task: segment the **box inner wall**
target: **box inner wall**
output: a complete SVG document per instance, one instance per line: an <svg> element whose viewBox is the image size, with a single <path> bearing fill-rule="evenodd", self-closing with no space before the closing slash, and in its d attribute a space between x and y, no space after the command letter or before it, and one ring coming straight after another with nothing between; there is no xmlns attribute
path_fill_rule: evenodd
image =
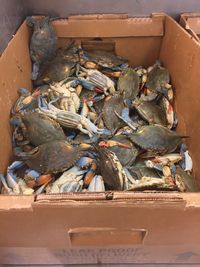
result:
<svg viewBox="0 0 200 267"><path fill-rule="evenodd" d="M172 84L175 89L175 107L178 114L179 123L178 127L178 131L191 137L187 142L191 154L194 162L194 173L197 178L199 171L197 162L199 157L196 147L197 136L200 130L196 132L190 130L190 121L194 122L196 117L195 111L199 111L200 107L195 100L191 111L188 99L190 85L188 79L189 73L184 66L187 62L188 58L183 46L180 54L175 48L181 41L176 37L179 33L179 37L185 39L189 46L191 46L188 37L182 30L173 20L166 17L164 25L164 36L148 36L114 37L101 37L102 42L114 42L115 50L118 56L119 55L129 59L131 66L135 67L141 65L145 67L152 65L159 57L167 68L168 68L171 76ZM2 148L1 150L0 171L5 172L8 165L12 161L11 131L9 122L10 114L10 110L14 102L17 98L17 91L19 87L23 87L32 88L31 79L31 63L29 55L29 47L30 31L24 22L0 59L0 85L1 83L0 100L1 104L0 107L1 117L0 132ZM94 36L89 38L71 38L59 37L58 46L63 47L72 39L79 43L90 40L92 40L96 37L94 29ZM193 95L194 87L190 100ZM181 53L186 56L184 58Z"/></svg>

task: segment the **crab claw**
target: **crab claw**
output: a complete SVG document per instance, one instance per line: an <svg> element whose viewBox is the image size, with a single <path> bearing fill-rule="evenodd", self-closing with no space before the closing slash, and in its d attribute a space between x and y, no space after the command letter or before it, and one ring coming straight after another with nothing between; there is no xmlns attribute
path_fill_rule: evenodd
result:
<svg viewBox="0 0 200 267"><path fill-rule="evenodd" d="M7 172L7 182L9 187L12 188L13 192L16 194L20 194L20 188L17 182L17 176L13 173L17 170L24 166L24 163L21 161L14 161L9 167L8 165Z"/></svg>
<svg viewBox="0 0 200 267"><path fill-rule="evenodd" d="M105 187L103 179L103 177L99 175L96 175L92 180L90 183L89 188L88 186L88 191L93 192L103 192L105 191Z"/></svg>
<svg viewBox="0 0 200 267"><path fill-rule="evenodd" d="M36 184L37 186L46 185L53 179L53 176L51 174L48 174L44 175L39 175L41 176L37 179Z"/></svg>
<svg viewBox="0 0 200 267"><path fill-rule="evenodd" d="M130 149L133 147L124 144L120 142L112 140L109 140L105 141L101 141L98 145L101 147L111 147L116 146L128 149Z"/></svg>
<svg viewBox="0 0 200 267"><path fill-rule="evenodd" d="M81 157L76 163L77 166L83 169L84 168L86 168L92 164L93 160L92 158L88 157Z"/></svg>
<svg viewBox="0 0 200 267"><path fill-rule="evenodd" d="M27 170L29 171L25 174L24 179L28 187L32 188L37 187L43 185L47 185L53 178L51 174L40 175L40 173L39 173L34 170Z"/></svg>
<svg viewBox="0 0 200 267"><path fill-rule="evenodd" d="M107 148L108 147L109 147L108 143L106 141L102 141L98 143L98 146Z"/></svg>
<svg viewBox="0 0 200 267"><path fill-rule="evenodd" d="M0 173L0 181L4 187L5 189L8 194L13 194L13 190L9 187L4 176L2 176L4 175Z"/></svg>
<svg viewBox="0 0 200 267"><path fill-rule="evenodd" d="M29 96L31 95L30 91L26 88L19 88L18 90L18 94L21 96L26 96L24 97Z"/></svg>
<svg viewBox="0 0 200 267"><path fill-rule="evenodd" d="M97 166L96 162L93 162L90 169L86 174L84 179L84 183L85 185L89 185L94 177L96 173Z"/></svg>
<svg viewBox="0 0 200 267"><path fill-rule="evenodd" d="M38 87L32 94L32 97L36 97L41 95L41 91Z"/></svg>
<svg viewBox="0 0 200 267"><path fill-rule="evenodd" d="M79 147L84 150L87 150L88 148L88 150L93 148L93 146L89 144L85 143L81 143Z"/></svg>

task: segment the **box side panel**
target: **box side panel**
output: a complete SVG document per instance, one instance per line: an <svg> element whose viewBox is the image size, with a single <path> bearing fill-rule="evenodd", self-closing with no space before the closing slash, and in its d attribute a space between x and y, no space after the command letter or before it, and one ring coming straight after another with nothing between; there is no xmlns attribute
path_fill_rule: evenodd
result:
<svg viewBox="0 0 200 267"><path fill-rule="evenodd" d="M200 167L199 162L200 158L199 154L200 148L200 144L199 140L200 130L199 116L200 112L200 93L199 95L200 84L199 80L200 74L200 44L189 36L189 35L183 28L170 18L167 18L165 28L165 36L163 40L160 57L164 64L170 71L172 83L175 89L175 107L177 111L179 122L178 127L178 131L184 135L190 136L186 141L194 163L194 174L196 179L200 179Z"/></svg>
<svg viewBox="0 0 200 267"><path fill-rule="evenodd" d="M162 39L164 37L154 37L148 36L150 37L138 37L108 38L102 38L103 43L104 42L109 41L114 43L115 50L116 54L128 59L131 65L131 66L136 67L140 65L147 67L155 63L159 56ZM72 39L63 38L59 38L59 46L61 47L65 46L67 42ZM77 38L72 38L78 43L80 43L89 40L93 40L93 38L86 39L86 38L81 39ZM99 48L98 44L97 47L93 46L94 50ZM105 50L109 50L107 49L105 48Z"/></svg>
<svg viewBox="0 0 200 267"><path fill-rule="evenodd" d="M1 232L0 247L9 247L14 246L19 247L23 246L32 247L36 246L41 247L63 248L73 246L73 242L71 242L69 231L74 232L76 228L79 228L81 233L84 232L84 228L89 228L95 230L96 227L106 231L109 228L121 229L121 233L126 230L135 229L140 234L143 230L147 232L146 236L142 239L141 243L145 245L179 245L185 243L192 245L199 243L200 230L198 224L200 217L199 207L189 207L185 209L183 204L151 201L135 202L130 200L126 201L119 201L78 202L74 201L69 201L57 203L37 203L33 204L33 211L26 205L23 210L15 207L1 211L0 216L1 216L0 225ZM81 241L83 246L89 245L87 235L85 239ZM127 239L127 245L135 245L134 238L132 243ZM110 245L105 238L105 245ZM95 246L99 246L98 241Z"/></svg>
<svg viewBox="0 0 200 267"><path fill-rule="evenodd" d="M65 19L56 21L54 23L59 39L59 46L65 46L67 41L74 38L78 43L85 42L89 40L98 40L100 45L100 43L113 42L114 47L117 54L129 59L132 66L142 65L147 66L154 63L158 57L164 32L163 23L164 19L164 15L156 16L152 16L152 18L128 18L124 17L120 18L113 16L109 19L107 15L94 15L92 16L73 16L66 20ZM99 45L95 48L98 49Z"/></svg>
<svg viewBox="0 0 200 267"><path fill-rule="evenodd" d="M76 264L75 266L88 266L89 263L91 267L102 266L103 267L111 266L115 267L123 266L127 266L153 267L157 266L162 267L184 267L188 266L199 267L200 259L200 250L198 246L188 246L183 244L180 246L160 246L138 247L138 246L130 248L107 248L103 247L98 249L85 248L77 249L67 249L65 248L61 249L35 248L24 248L26 247L18 248L13 247L11 248L0 248L0 260L2 264L19 264L19 266L30 266L29 264L50 264L47 266L54 266L61 267L68 266L68 264Z"/></svg>
<svg viewBox="0 0 200 267"><path fill-rule="evenodd" d="M17 92L18 88L22 87L26 87L31 90L31 64L29 54L29 34L27 26L26 27L25 22L20 28L10 43L9 43L7 48L0 58L0 112L1 116L0 131L0 142L1 146L0 163L0 172L4 172L9 162L11 155L11 130L9 122L11 108L14 102L17 98Z"/></svg>
<svg viewBox="0 0 200 267"><path fill-rule="evenodd" d="M199 206L194 204L187 208L185 201L169 202L167 200L158 202L152 199L148 201L144 197L142 202L133 200L126 201L122 200L104 201L84 201L64 200L59 203L41 201L35 202L30 209L30 202L21 209L13 204L2 210L0 214L0 227L1 231L0 246L4 248L1 252L0 256L6 258L5 263L9 263L9 254L12 261L14 255L6 252L6 247L25 247L30 248L41 247L44 253L46 248L47 255L53 255L55 263L69 263L68 260L71 254L71 263L113 262L113 259L119 262L119 255L124 262L189 262L191 263L200 262L200 253L198 248L200 232L199 223L200 217ZM8 114L12 103L16 97L16 89L21 86L30 86L30 76L31 68L28 47L28 32L26 26L23 26L26 34L21 36L23 50L19 49L20 60L17 58L20 64L16 64L16 60L14 51L18 51L17 46L10 52L13 59L10 61L6 60L11 66L11 71L15 78L15 82L9 83L6 79L7 90L5 99L8 106L6 110ZM172 74L172 81L178 89L184 88L183 85L176 76L181 74L173 66L181 59L181 55L177 56L175 61L171 54L175 57L173 50L177 45L177 41L183 30L175 24L169 19L166 23L166 29L169 33L164 37L165 41L162 48L161 54L161 58ZM136 41L142 38L145 44L135 48L138 54L133 55L132 64L137 64L146 63L144 55L149 58L149 52L155 49L156 53L151 59L151 61L155 60L160 51L160 39L156 47L153 41L145 47L146 43L144 39L149 37L135 36L133 40L128 53L124 47L130 43L129 37L120 49L118 48L119 53L131 55ZM106 231L111 228L119 229L119 233L123 234L128 229L135 229L138 234L136 239L131 240L127 238L127 243L128 249L123 248L114 250L107 247ZM85 248L88 246L88 234L84 239L85 229L105 229L103 242L105 242L104 248L100 252L96 253L94 249L90 250ZM83 248L77 251L73 247L73 243L69 233L75 233L78 227L81 233L78 244L82 244ZM27 260L30 254L24 259L22 255L18 257L19 264ZM4 120L7 131L9 126L7 123L9 115L2 120ZM138 242L138 237L143 246L138 248L134 240ZM95 246L98 246L98 240L93 236L93 244L96 242ZM40 263L40 257L35 257L35 263ZM147 233L144 239L141 236L143 231ZM187 69L191 74L191 63ZM184 124L182 123L179 128L184 130ZM4 77L8 71L5 66ZM169 59L166 51L171 52ZM186 54L189 56L191 52L189 49ZM189 77L188 73L183 72L185 76ZM180 100L181 96L178 92L177 96ZM116 239L118 243L120 239L118 235ZM119 42L125 39L119 38ZM5 146L3 153L7 151ZM187 126L184 131L188 131ZM17 252L17 248L13 253Z"/></svg>
<svg viewBox="0 0 200 267"><path fill-rule="evenodd" d="M33 248L33 252L37 247L52 259L52 263L91 263L95 263L98 259L105 263L120 261L118 256L121 252L121 262L141 262L145 263L152 262L176 262L193 263L200 262L199 240L200 232L199 226L200 214L199 207L185 207L181 204L160 203L152 202L135 203L119 201L91 203L69 201L68 203L52 204L34 204L33 209L23 210L12 209L1 212L0 228L1 232L0 247L2 247L0 255L4 259L3 263L11 263L14 259L21 263L31 259L30 250L27 248ZM146 235L142 243L133 237L128 236L126 241L125 235L128 230L131 234L131 228L138 233L146 232ZM116 245L110 244L110 239L105 236L109 229L119 229ZM19 249L11 250L15 247L23 247L26 246L27 256L14 258ZM76 233L83 234L78 244L82 246L78 248L70 236L71 233ZM92 232L99 231L103 233L100 246L99 237L95 239L95 235L93 235L91 248L91 239L88 239L88 232L90 237ZM33 262L39 264L44 262L44 258L42 257L34 257ZM120 234L122 234L123 248L119 243Z"/></svg>

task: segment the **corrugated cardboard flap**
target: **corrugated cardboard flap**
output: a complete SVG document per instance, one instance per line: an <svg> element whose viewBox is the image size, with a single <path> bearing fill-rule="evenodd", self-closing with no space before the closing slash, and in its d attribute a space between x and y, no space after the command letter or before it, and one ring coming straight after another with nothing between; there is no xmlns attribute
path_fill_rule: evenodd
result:
<svg viewBox="0 0 200 267"><path fill-rule="evenodd" d="M34 207L53 204L60 206L68 204L71 205L98 205L98 204L110 206L121 205L121 206L134 205L146 206L147 205L160 206L166 205L179 206L183 208L186 206L187 201L183 198L181 193L175 192L137 192L109 191L104 192L84 192L56 194L43 194L36 196L36 199L34 203Z"/></svg>
<svg viewBox="0 0 200 267"><path fill-rule="evenodd" d="M109 38L116 37L121 37L144 36L163 36L164 32L164 25L165 14L152 15L152 17L134 18L130 18L125 14L112 14L102 15L98 15L86 15L72 16L67 19L62 19L52 22L56 27L58 37L65 38L86 38L109 37Z"/></svg>
<svg viewBox="0 0 200 267"><path fill-rule="evenodd" d="M200 41L200 40L198 36L200 33L200 16L198 14L194 13L183 13L181 16L180 20L180 24L181 24L183 28L185 28L188 32L195 40Z"/></svg>
<svg viewBox="0 0 200 267"><path fill-rule="evenodd" d="M71 201L78 201L76 202L85 201L91 201L104 200L108 199L106 197L107 194L103 192L95 193L77 192L79 193L71 193L53 194L43 194L36 196L36 202L41 203L61 203Z"/></svg>
<svg viewBox="0 0 200 267"><path fill-rule="evenodd" d="M18 209L22 211L25 209L28 210L32 210L32 205L34 201L35 196L33 195L30 196L20 195L0 195L0 211L10 210L14 210Z"/></svg>

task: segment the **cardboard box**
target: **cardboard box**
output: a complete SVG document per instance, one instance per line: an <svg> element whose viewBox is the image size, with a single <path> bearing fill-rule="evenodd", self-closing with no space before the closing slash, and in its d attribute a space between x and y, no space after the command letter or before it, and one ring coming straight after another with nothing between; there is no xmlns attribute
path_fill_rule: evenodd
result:
<svg viewBox="0 0 200 267"><path fill-rule="evenodd" d="M200 263L200 226L200 193L180 193L172 192L150 193L118 192L106 192L104 193L78 193L32 196L10 196L0 195L0 264L55 264L134 263ZM111 50L115 48L117 54L128 57L132 66L142 65L147 66L153 64L158 57L169 70L173 86L175 90L175 106L179 120L178 131L185 135L189 135L188 144L194 163L194 175L197 180L200 176L200 144L199 140L200 128L199 124L200 104L199 86L200 68L200 52L199 43L193 41L188 33L171 18L163 14L155 14L148 18L129 18L125 14L120 15L102 15L76 16L54 22L61 46L72 38L88 47L99 47ZM24 22L10 43L0 59L0 112L1 116L0 131L1 142L0 171L4 172L12 157L11 144L11 131L9 123L10 110L17 97L17 88L22 87L31 88L31 62L29 56L29 41L30 33L28 28Z"/></svg>
<svg viewBox="0 0 200 267"><path fill-rule="evenodd" d="M200 16L198 14L194 13L182 13L180 19L180 24L195 40L199 42L200 40Z"/></svg>

